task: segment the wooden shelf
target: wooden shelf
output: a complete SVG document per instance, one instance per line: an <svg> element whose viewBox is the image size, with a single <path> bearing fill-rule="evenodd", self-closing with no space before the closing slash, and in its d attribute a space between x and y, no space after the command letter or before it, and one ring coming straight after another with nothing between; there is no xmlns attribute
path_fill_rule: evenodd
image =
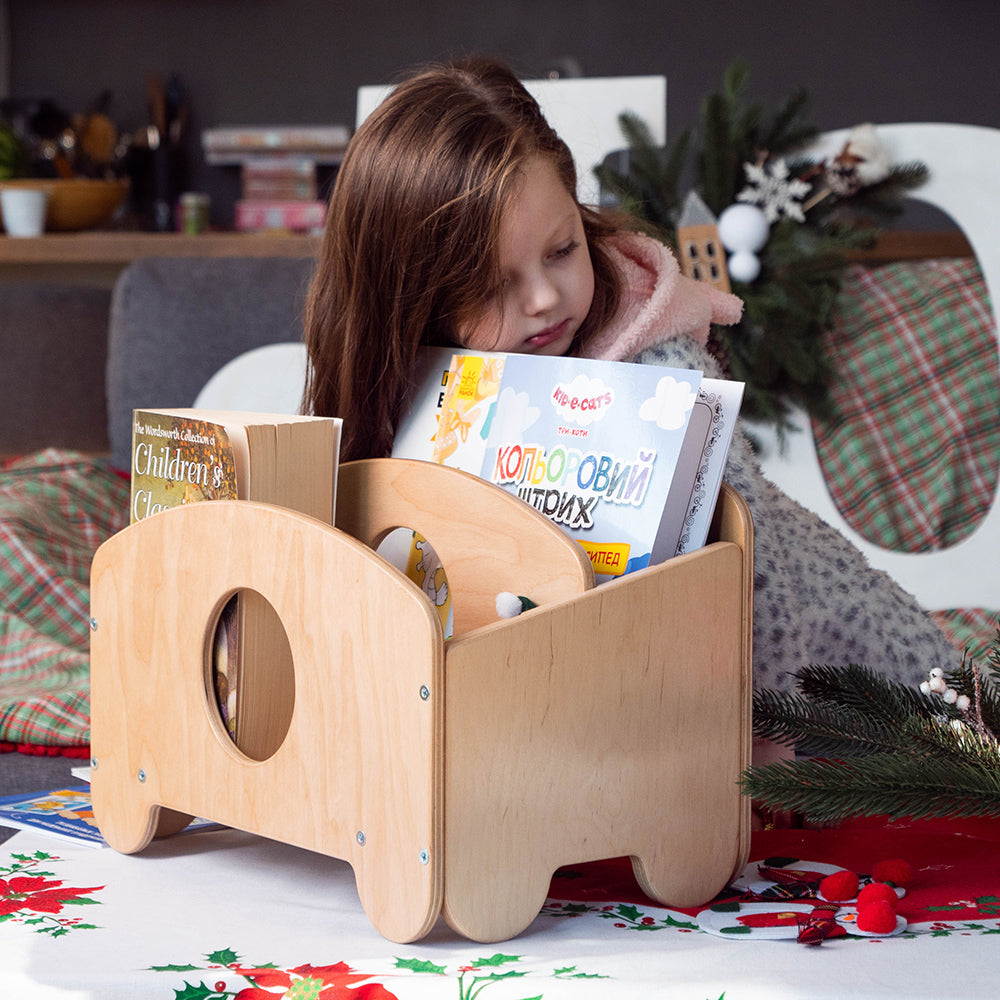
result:
<svg viewBox="0 0 1000 1000"><path fill-rule="evenodd" d="M935 258L960 257L974 256L972 248L964 234L958 229L939 231L885 231L878 236L874 248L850 252L848 256L852 259L868 263Z"/></svg>
<svg viewBox="0 0 1000 1000"><path fill-rule="evenodd" d="M315 257L322 237L280 233L259 233L211 232L198 235L116 231L90 231L77 233L53 233L34 238L13 238L0 235L0 265L49 264L123 265L140 257Z"/></svg>

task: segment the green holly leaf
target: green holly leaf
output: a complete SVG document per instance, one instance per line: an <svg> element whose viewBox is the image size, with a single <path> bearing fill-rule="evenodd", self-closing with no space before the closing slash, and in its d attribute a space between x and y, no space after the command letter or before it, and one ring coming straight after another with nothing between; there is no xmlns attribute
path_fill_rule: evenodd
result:
<svg viewBox="0 0 1000 1000"><path fill-rule="evenodd" d="M584 903L564 903L558 911L550 910L550 915L557 915L566 914L575 915L594 911L596 908Z"/></svg>
<svg viewBox="0 0 1000 1000"><path fill-rule="evenodd" d="M524 957L517 955L508 955L501 953L497 953L489 958L482 958L477 960L472 963L476 968L498 966L513 962L519 961Z"/></svg>
<svg viewBox="0 0 1000 1000"><path fill-rule="evenodd" d="M211 989L203 983L191 984L185 981L183 990L174 990L175 996L175 1000L205 1000L210 997L218 996L217 992L213 989Z"/></svg>
<svg viewBox="0 0 1000 1000"><path fill-rule="evenodd" d="M751 928L744 926L739 926L737 927L725 927L721 928L721 933L734 935L751 934Z"/></svg>
<svg viewBox="0 0 1000 1000"><path fill-rule="evenodd" d="M603 975L579 972L576 971L576 965L564 968L554 970L552 974L555 978L578 979L604 979L609 977Z"/></svg>
<svg viewBox="0 0 1000 1000"><path fill-rule="evenodd" d="M167 965L150 967L145 971L166 972L182 972L199 970L202 967L190 964L171 964Z"/></svg>
<svg viewBox="0 0 1000 1000"><path fill-rule="evenodd" d="M101 905L100 901L85 897L72 897L62 900L63 905Z"/></svg>
<svg viewBox="0 0 1000 1000"><path fill-rule="evenodd" d="M85 929L100 929L98 925L83 923L79 924L74 924L72 928L76 930Z"/></svg>
<svg viewBox="0 0 1000 1000"><path fill-rule="evenodd" d="M697 923L689 921L681 921L669 916L663 921L663 927L668 927L679 928L687 930L699 930Z"/></svg>
<svg viewBox="0 0 1000 1000"><path fill-rule="evenodd" d="M502 973L492 972L485 976L479 976L475 977L475 982L499 981L511 978L522 978L527 976L528 972L521 970L513 969Z"/></svg>
<svg viewBox="0 0 1000 1000"><path fill-rule="evenodd" d="M227 966L231 965L239 961L239 955L230 948L224 948L208 954L205 957L207 962L211 964L217 964ZM259 968L267 967L274 967L270 966L255 965Z"/></svg>
<svg viewBox="0 0 1000 1000"><path fill-rule="evenodd" d="M428 960L412 959L402 959L397 957L395 960L396 964L396 968L407 969L413 972L444 974L446 970L446 966L436 964Z"/></svg>
<svg viewBox="0 0 1000 1000"><path fill-rule="evenodd" d="M633 921L637 921L641 919L643 914L635 905L619 905L616 911L619 915L626 919Z"/></svg>

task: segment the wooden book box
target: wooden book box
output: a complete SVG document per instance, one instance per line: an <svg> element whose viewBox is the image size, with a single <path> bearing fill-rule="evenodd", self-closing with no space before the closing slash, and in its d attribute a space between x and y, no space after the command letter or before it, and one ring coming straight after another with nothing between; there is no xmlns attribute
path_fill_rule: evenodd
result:
<svg viewBox="0 0 1000 1000"><path fill-rule="evenodd" d="M442 913L451 928L479 942L509 939L524 930L543 906L552 874L562 865L628 855L643 890L667 905L706 903L744 866L749 846L749 806L737 783L750 758L752 523L744 500L724 485L707 547L594 588L592 566L579 546L522 501L473 476L427 463L385 459L341 466L335 527L278 507L242 501L210 502L169 510L130 526L100 547L92 571L92 794L98 827L112 848L132 854L198 816L350 862L364 910L381 935L404 943L425 936ZM211 680L211 644L220 611L231 595L247 588L265 596L286 629L293 670L252 683L280 687L272 700L294 706L253 741L267 753L248 756L229 738L218 710ZM402 524L424 533L441 558L452 592L456 636L445 642L438 614L421 590L372 549L391 529ZM512 619L498 619L493 602L501 590L527 595L540 606Z"/></svg>

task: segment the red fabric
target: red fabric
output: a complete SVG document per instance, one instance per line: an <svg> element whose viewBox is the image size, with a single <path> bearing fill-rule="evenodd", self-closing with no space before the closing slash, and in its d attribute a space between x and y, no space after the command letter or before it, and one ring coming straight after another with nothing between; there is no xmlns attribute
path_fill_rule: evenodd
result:
<svg viewBox="0 0 1000 1000"><path fill-rule="evenodd" d="M0 753L18 752L31 756L64 756L70 758L88 758L90 754L90 745L64 746L52 746L33 744L16 744L8 742L0 742Z"/></svg>
<svg viewBox="0 0 1000 1000"><path fill-rule="evenodd" d="M848 822L831 829L793 829L757 831L752 834L750 862L783 856L836 865L864 875L870 874L878 863L890 859L905 859L913 868L913 878L897 911L910 922L957 921L1000 917L1000 868L997 846L1000 841L1000 819L926 820L891 821L875 817ZM551 882L549 897L592 903L615 901L640 905L657 905L639 889L628 857L560 868ZM695 915L701 907L689 909L673 908ZM735 895L723 892L718 899Z"/></svg>

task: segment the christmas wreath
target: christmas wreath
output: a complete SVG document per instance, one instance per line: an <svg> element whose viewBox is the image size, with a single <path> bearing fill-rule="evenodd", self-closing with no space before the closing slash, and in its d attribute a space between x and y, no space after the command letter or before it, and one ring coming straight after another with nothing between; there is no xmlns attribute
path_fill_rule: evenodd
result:
<svg viewBox="0 0 1000 1000"><path fill-rule="evenodd" d="M1000 816L1000 632L998 628L983 671L967 657L952 675L935 668L917 690L892 681L864 666L812 666L798 672L796 692L760 691L753 696L753 728L756 736L794 747L807 758L747 768L742 781L744 792L768 808L801 813L812 820L826 821L858 816L885 816L893 818Z"/></svg>
<svg viewBox="0 0 1000 1000"><path fill-rule="evenodd" d="M821 346L851 250L871 245L881 226L901 212L904 192L922 184L929 173L923 163L892 164L873 125L858 126L838 154L819 162L801 152L819 133L805 118L810 98L800 87L770 116L761 104L743 98L750 70L740 61L726 70L721 91L707 95L702 104L700 136L688 128L668 147L657 147L644 120L628 112L619 119L628 147L628 166L623 172L606 163L596 169L598 180L616 203L651 233L678 250L678 223L687 198L681 182L693 173L690 189L718 219L720 241L728 250L731 287L745 302L744 318L738 325L713 329L712 348L731 377L746 382L743 411L750 418L775 425L780 435L790 428L790 402L821 416L828 402L829 367Z"/></svg>

